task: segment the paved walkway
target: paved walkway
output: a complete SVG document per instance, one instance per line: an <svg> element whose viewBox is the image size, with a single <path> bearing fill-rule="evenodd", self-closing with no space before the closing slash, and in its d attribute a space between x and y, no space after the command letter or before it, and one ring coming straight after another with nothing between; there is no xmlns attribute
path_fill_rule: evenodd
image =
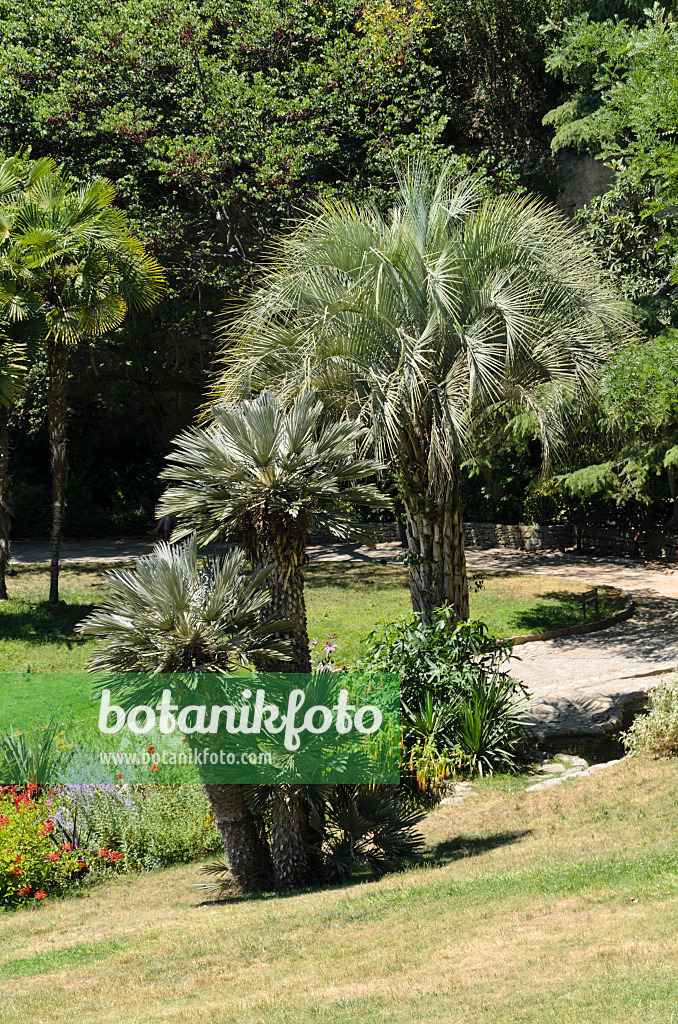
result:
<svg viewBox="0 0 678 1024"><path fill-rule="evenodd" d="M537 741L599 738L619 731L646 699L647 691L678 665L678 568L619 559L580 558L555 552L525 552L503 549L468 549L466 558L471 572L494 571L537 573L621 588L631 594L638 605L633 617L615 627L595 633L517 646L510 668L513 674L525 682L534 699L532 731ZM113 562L135 559L152 551L153 539L70 541L62 549L62 562ZM390 561L403 552L399 543L379 544L376 550L351 544L322 544L309 546L309 557L314 560ZM20 565L49 561L47 545L12 544L12 562Z"/></svg>

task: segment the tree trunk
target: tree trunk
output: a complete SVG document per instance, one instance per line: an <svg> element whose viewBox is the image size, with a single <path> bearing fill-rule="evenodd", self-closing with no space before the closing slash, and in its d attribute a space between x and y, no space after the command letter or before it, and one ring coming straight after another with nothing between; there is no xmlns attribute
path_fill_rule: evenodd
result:
<svg viewBox="0 0 678 1024"><path fill-rule="evenodd" d="M670 495L673 503L673 511L671 516L664 526L664 529L674 529L678 524L678 476L674 466L668 466L668 482Z"/></svg>
<svg viewBox="0 0 678 1024"><path fill-rule="evenodd" d="M402 494L406 508L409 555L409 578L413 609L421 614L424 621L430 622L434 609L446 604L453 606L457 620L466 620L469 616L469 598L460 497L459 479L456 475L440 494Z"/></svg>
<svg viewBox="0 0 678 1024"><path fill-rule="evenodd" d="M264 615L292 621L291 627L280 632L280 637L290 641L291 662L284 662L284 671L310 674L311 668L304 589L304 567L306 559L306 522L302 515L296 522L287 517L266 516L256 536L247 546L247 553L255 568L272 564L274 568L267 580L270 601L264 610ZM264 671L281 671L281 663L276 661L269 664L257 666Z"/></svg>
<svg viewBox="0 0 678 1024"><path fill-rule="evenodd" d="M258 823L246 800L247 786L206 784L204 789L210 803L223 844L231 875L241 892L253 892L270 891L273 887L273 871L271 857L262 826Z"/></svg>
<svg viewBox="0 0 678 1024"><path fill-rule="evenodd" d="M270 806L271 818L271 849L273 861L274 881L276 890L297 889L309 884L311 853L307 845L309 828L308 817L308 805L304 795L303 787L292 785L278 785L274 787Z"/></svg>
<svg viewBox="0 0 678 1024"><path fill-rule="evenodd" d="M68 390L68 350L65 343L51 338L48 345L49 373L48 418L51 457L52 493L51 559L49 605L57 605L59 600L59 561L68 477L68 466L66 452L67 439L66 435Z"/></svg>
<svg viewBox="0 0 678 1024"><path fill-rule="evenodd" d="M8 471L9 463L9 437L8 424L9 412L8 408L3 406L0 410L0 600L6 600L8 596L6 586L6 571L9 560L10 548L11 487L11 478Z"/></svg>

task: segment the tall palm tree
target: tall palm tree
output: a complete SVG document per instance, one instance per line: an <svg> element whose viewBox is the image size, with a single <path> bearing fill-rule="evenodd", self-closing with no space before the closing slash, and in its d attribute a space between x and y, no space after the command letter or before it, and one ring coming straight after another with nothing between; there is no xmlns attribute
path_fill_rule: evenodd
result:
<svg viewBox="0 0 678 1024"><path fill-rule="evenodd" d="M210 561L199 559L195 534L182 545L157 544L152 555L140 560L135 569L116 569L103 574L110 596L76 627L80 633L101 638L104 642L89 659L88 670L142 673L227 673L260 658L283 660L289 655L276 635L286 623L261 616L268 599L264 584L268 570L262 567L247 577L244 572L244 554L236 551ZM243 891L259 891L272 888L273 870L271 855L259 817L252 809L250 786L209 784L205 787L224 846L232 877ZM164 685L160 677L157 689L158 701Z"/></svg>
<svg viewBox="0 0 678 1024"><path fill-rule="evenodd" d="M52 507L50 604L58 603L59 560L67 486L68 357L70 348L93 336L109 333L122 323L129 307L146 310L158 300L164 288L164 273L155 258L146 253L141 242L129 233L126 212L114 206L116 187L103 177L81 185L50 161L41 161L41 174L30 175L21 189L8 198L2 209L9 241L21 262L32 274L31 290L40 297L47 324L47 350L49 369L48 414L52 476Z"/></svg>
<svg viewBox="0 0 678 1024"><path fill-rule="evenodd" d="M270 598L269 613L293 623L285 635L290 640L292 656L289 672L311 672L304 593L304 571L307 537L314 525L324 526L341 538L360 536L361 531L352 519L350 505L388 507L392 502L371 483L362 483L382 468L377 461L356 457L356 450L366 432L358 423L347 420L322 425L323 405L311 391L299 394L287 411L270 391L264 391L254 400L213 409L214 422L206 428L190 428L177 438L161 477L172 482L159 501L159 515L176 515L179 525L172 536L179 539L195 529L200 543L226 539L241 542L253 566L274 565L267 581Z"/></svg>
<svg viewBox="0 0 678 1024"><path fill-rule="evenodd" d="M557 439L560 405L589 388L609 348L630 328L626 308L604 282L598 264L577 233L555 208L540 199L513 195L483 199L473 178L455 183L449 166L436 175L420 162L399 173L394 204L386 217L373 209L330 200L318 204L308 219L280 238L258 288L225 332L226 367L216 382L212 398L218 404L269 386L286 394L300 387L315 387L338 408L369 422L375 454L394 465L407 516L411 592L414 608L428 619L436 605L452 604L459 618L467 618L469 609L460 496L460 468L477 415L507 404L533 412L546 448Z"/></svg>
<svg viewBox="0 0 678 1024"><path fill-rule="evenodd" d="M195 529L201 544L222 538L241 542L253 566L274 565L267 580L270 602L267 611L292 623L283 634L290 642L292 659L287 668L290 672L311 672L304 588L307 537L314 524L323 525L342 538L361 534L350 514L351 504L388 508L391 500L380 493L374 484L360 482L380 472L380 463L356 457L356 450L366 431L353 420L322 425L323 405L311 391L298 395L289 410L280 405L271 391L264 391L257 399L213 410L214 422L206 428L191 428L178 437L161 476L172 483L160 500L159 515L176 515L179 525L173 536L180 537ZM274 787L270 807L276 888L297 888L307 883L312 861L307 852L309 806L302 786L282 785ZM273 668L260 661L259 668Z"/></svg>
<svg viewBox="0 0 678 1024"><path fill-rule="evenodd" d="M11 158L0 164L0 600L7 600L6 569L9 558L11 515L11 478L9 474L10 443L9 436L9 411L23 390L30 361L37 347L44 341L46 334L46 322L40 299L34 293L35 278L11 236L11 204L21 189L36 182L51 169L51 161L42 160L29 163L19 158Z"/></svg>

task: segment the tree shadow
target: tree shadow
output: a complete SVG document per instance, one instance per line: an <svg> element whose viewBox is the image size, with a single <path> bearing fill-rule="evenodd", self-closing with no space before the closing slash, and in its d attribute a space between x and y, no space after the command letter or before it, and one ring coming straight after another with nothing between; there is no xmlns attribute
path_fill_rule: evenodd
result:
<svg viewBox="0 0 678 1024"><path fill-rule="evenodd" d="M581 593L563 590L546 592L540 595L539 603L514 613L513 620L516 626L526 632L540 632L595 621L622 609L625 604L618 591L599 589L599 611L596 615L592 604L587 606L587 617L585 621L582 612Z"/></svg>
<svg viewBox="0 0 678 1024"><path fill-rule="evenodd" d="M532 829L519 831L498 833L485 837L473 837L461 835L452 840L441 842L427 852L419 863L425 866L441 865L488 852L519 841L532 834ZM302 894L340 890L344 892L366 881L378 881L381 876L366 871L356 873L348 882L331 882L324 884L316 884L302 889L243 894L239 893L235 890L216 896L203 898L197 905L201 906L230 905L245 902L257 902L269 900L282 900L292 898Z"/></svg>
<svg viewBox="0 0 678 1024"><path fill-rule="evenodd" d="M518 842L532 834L532 829L527 830L497 833L484 837L477 837L462 835L439 843L424 856L424 864L441 864L450 863L458 860L481 855L495 849Z"/></svg>
<svg viewBox="0 0 678 1024"><path fill-rule="evenodd" d="M345 590L368 587L376 591L398 588L406 592L409 588L406 566L390 563L383 566L370 560L358 565L347 562L312 562L305 569L306 584L309 589L319 589L330 587Z"/></svg>
<svg viewBox="0 0 678 1024"><path fill-rule="evenodd" d="M12 640L25 641L35 645L52 644L64 645L70 649L87 643L89 638L75 633L75 625L93 610L94 604L66 604L53 608L45 601L34 604L25 610L11 611L0 608L0 640Z"/></svg>

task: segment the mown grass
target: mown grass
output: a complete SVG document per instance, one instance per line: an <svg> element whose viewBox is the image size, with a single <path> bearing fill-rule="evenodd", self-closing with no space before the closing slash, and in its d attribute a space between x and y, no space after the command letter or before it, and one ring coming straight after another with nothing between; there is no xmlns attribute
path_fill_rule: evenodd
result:
<svg viewBox="0 0 678 1024"><path fill-rule="evenodd" d="M44 566L21 567L9 581L10 600L0 603L0 673L21 673L21 684L0 682L0 725L6 728L2 692L12 692L12 708L18 699L22 707L21 721L34 717L44 719L43 709L60 707L63 714L77 716L88 697L83 679L30 680L37 673L81 673L97 642L75 633L74 627L106 594L101 579L103 564L63 568L61 575L61 604L54 610L44 600L48 591L48 569ZM338 634L337 665L351 664L364 653L366 636L378 625L412 613L405 567L398 565L331 563L315 562L307 568L308 634L319 637L322 644L326 633ZM485 574L482 588L477 591L472 578L471 612L499 636L555 628L582 620L579 595L588 585L541 575L500 572ZM601 616L619 608L623 603L609 587L599 607Z"/></svg>
<svg viewBox="0 0 678 1024"><path fill-rule="evenodd" d="M521 794L488 789L459 805L441 807L426 819L427 865L401 874L345 887L263 898L204 903L191 885L200 880L198 864L116 880L80 897L46 903L0 917L1 1022L58 1024L75 1019L87 1024L149 1024L153 1022L228 1024L599 1024L670 1024L678 1003L678 761L655 762L632 758L606 771L539 793Z"/></svg>

